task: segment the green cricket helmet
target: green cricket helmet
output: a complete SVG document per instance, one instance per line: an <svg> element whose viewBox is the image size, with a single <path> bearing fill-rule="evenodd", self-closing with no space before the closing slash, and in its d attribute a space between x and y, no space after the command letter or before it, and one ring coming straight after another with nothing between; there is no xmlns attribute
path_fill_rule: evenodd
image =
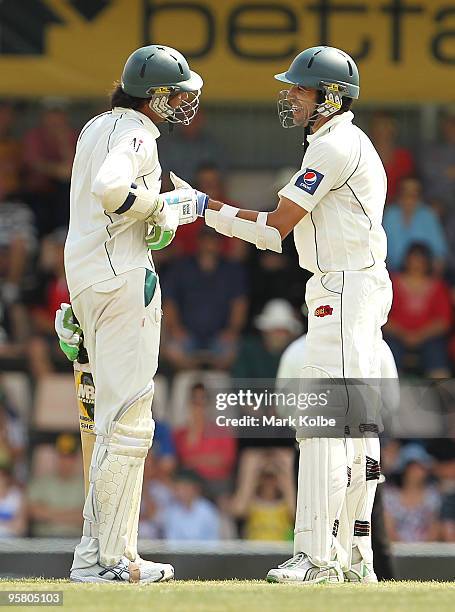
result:
<svg viewBox="0 0 455 612"><path fill-rule="evenodd" d="M126 62L121 79L121 86L124 92L131 96L139 98L150 99L149 106L157 115L171 123L178 123L189 124L197 112L203 80L200 75L190 69L187 61L181 53L173 48L162 45L150 45L140 48L133 52ZM187 94L186 98L176 109L169 104L169 99L180 93Z"/></svg>
<svg viewBox="0 0 455 612"><path fill-rule="evenodd" d="M318 115L329 117L341 109L343 97L354 99L359 98L359 73L356 64L352 58L343 51L333 47L323 46L316 46L304 50L295 58L286 72L275 75L276 80L302 88L309 88L321 91L312 113L308 111L306 116L298 122L295 121L295 111L302 110L297 100L286 90L280 92L278 102L278 113L283 127L292 127L309 123L317 119Z"/></svg>

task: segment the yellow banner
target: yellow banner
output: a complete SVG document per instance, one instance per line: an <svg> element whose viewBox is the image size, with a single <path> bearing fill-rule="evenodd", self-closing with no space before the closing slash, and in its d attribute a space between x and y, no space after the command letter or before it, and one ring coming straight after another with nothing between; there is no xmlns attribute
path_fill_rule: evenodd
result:
<svg viewBox="0 0 455 612"><path fill-rule="evenodd" d="M453 102L455 98L455 0L248 0L3 0L0 4L0 95L33 97L47 95L86 97L102 97L120 75L125 59L137 47L154 42L176 47L188 57L192 68L204 77L204 99L208 101L245 101L266 102L275 97L280 85L273 78L273 74L285 70L297 53L307 47L322 43L340 47L355 57L361 73L361 100L380 102Z"/></svg>

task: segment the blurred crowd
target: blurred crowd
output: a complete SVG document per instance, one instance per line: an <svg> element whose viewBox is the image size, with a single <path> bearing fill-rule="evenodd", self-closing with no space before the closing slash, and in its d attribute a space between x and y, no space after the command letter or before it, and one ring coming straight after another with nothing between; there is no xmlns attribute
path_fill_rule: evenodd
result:
<svg viewBox="0 0 455 612"><path fill-rule="evenodd" d="M224 538L291 540L295 505L295 449L292 439L238 439L228 435L220 436L211 420L211 397L203 376L211 370L235 378L275 378L282 351L305 330L304 293L309 274L299 268L292 237L285 240L283 254L260 252L239 240L223 238L199 222L181 227L172 245L154 256L162 287L164 319L159 373L172 385L181 372L196 372L194 382L187 388L182 419L177 424L164 413L157 421L154 443L146 462L140 536L176 540L214 540ZM80 448L77 432L54 434L33 427L33 399L41 382L55 373L71 376L72 366L61 352L54 331L54 314L61 302L69 302L63 263L63 252L68 222L71 166L79 126L72 125L68 105L62 100L45 101L32 127L22 130L18 109L10 102L0 102L0 536L79 536L83 490ZM368 131L387 169L389 188L383 223L388 237L388 265L394 288L394 303L384 332L402 377L431 380L451 378L455 363L455 337L453 319L455 292L455 108L442 113L438 133L418 150L403 147L394 113L371 112ZM383 440L384 497L388 532L394 541L455 541L455 424L449 420L445 439ZM215 199L233 204L229 190L229 163L202 112L192 124L158 141L163 173L163 190L169 189L167 170L172 170ZM31 414L9 393L8 378L20 372L30 384ZM282 170L276 180L283 184L294 171ZM262 208L271 209L276 201L264 202Z"/></svg>

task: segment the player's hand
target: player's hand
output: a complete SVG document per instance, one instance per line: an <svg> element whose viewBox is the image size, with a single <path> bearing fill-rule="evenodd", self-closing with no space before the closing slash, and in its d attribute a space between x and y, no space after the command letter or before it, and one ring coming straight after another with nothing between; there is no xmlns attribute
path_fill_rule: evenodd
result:
<svg viewBox="0 0 455 612"><path fill-rule="evenodd" d="M160 194L157 199L157 211L149 221L149 222L167 229L171 229L175 231L179 225L181 225L194 222L197 218L197 199L195 190L188 188L181 188Z"/></svg>
<svg viewBox="0 0 455 612"><path fill-rule="evenodd" d="M206 194L195 189L188 183L176 175L171 171L170 174L170 178L176 190L184 188L194 191L196 198L196 213L198 217L203 217L206 209L208 205L209 196Z"/></svg>
<svg viewBox="0 0 455 612"><path fill-rule="evenodd" d="M55 319L55 329L59 339L60 347L70 361L77 359L79 351L79 347L82 337L82 331L73 313L71 305L64 303L62 303L60 307L56 312Z"/></svg>
<svg viewBox="0 0 455 612"><path fill-rule="evenodd" d="M152 250L160 250L166 247L171 243L175 236L175 230L165 229L157 225L152 225L148 224L148 230L145 239L147 249Z"/></svg>

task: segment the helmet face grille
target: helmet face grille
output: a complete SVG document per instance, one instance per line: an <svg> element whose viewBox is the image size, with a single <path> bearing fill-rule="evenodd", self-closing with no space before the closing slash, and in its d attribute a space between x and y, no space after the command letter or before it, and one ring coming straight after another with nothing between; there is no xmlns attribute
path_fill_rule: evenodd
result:
<svg viewBox="0 0 455 612"><path fill-rule="evenodd" d="M172 94L166 87L167 92L158 90L153 94L148 106L160 117L173 124L178 124L189 125L194 118L198 110L201 91L191 92L186 93L186 98L182 100L179 106L175 108L169 104L169 99Z"/></svg>
<svg viewBox="0 0 455 612"><path fill-rule="evenodd" d="M318 92L320 95L315 103L303 102L294 95L292 95L291 90L283 90L279 92L277 103L279 120L283 128L301 127L305 127L315 122L321 116L328 118L341 110L342 102L342 94L337 91L332 91L329 86L324 86L323 91Z"/></svg>
<svg viewBox="0 0 455 612"><path fill-rule="evenodd" d="M302 104L296 97L292 95L290 89L280 91L278 95L277 105L279 120L283 128L303 127L307 126L309 122L316 119L318 115L317 111L318 103L310 104Z"/></svg>
<svg viewBox="0 0 455 612"><path fill-rule="evenodd" d="M194 118L198 110L201 91L199 90L196 92L191 92L187 93L188 98L181 102L180 106L175 109L173 114L167 118L167 121L171 123L178 124L189 125Z"/></svg>

